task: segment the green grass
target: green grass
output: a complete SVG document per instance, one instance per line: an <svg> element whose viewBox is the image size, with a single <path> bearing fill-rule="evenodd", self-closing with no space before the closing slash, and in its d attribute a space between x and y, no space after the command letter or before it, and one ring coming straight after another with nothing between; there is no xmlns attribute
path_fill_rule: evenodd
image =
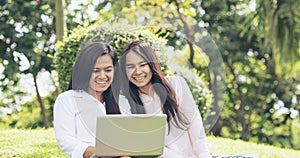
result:
<svg viewBox="0 0 300 158"><path fill-rule="evenodd" d="M54 133L53 129L43 130L44 129L34 130L13 130L0 130L0 157L3 158L19 157L26 158L68 158L68 156L62 153L58 147L55 140ZM245 142L238 140L233 140L229 139L212 137L208 137L208 142L211 146L210 149L213 155L227 155L250 154L256 156L260 158L282 158L286 157L293 158L300 158L300 151L279 148L265 145L261 145L252 143Z"/></svg>
<svg viewBox="0 0 300 158"><path fill-rule="evenodd" d="M12 158L10 157L19 158L19 157L26 158L58 158L56 157L64 158L68 158L68 156L61 152L56 143L56 139L55 138L53 129L45 130L40 129L42 130L0 130L0 157L3 158Z"/></svg>
<svg viewBox="0 0 300 158"><path fill-rule="evenodd" d="M209 137L208 136L208 141L211 145L210 149L213 155L230 155L249 154L255 156L259 158L300 158L300 150L296 150L286 149L276 147L268 145L258 144L246 142L239 140L235 140L223 138Z"/></svg>

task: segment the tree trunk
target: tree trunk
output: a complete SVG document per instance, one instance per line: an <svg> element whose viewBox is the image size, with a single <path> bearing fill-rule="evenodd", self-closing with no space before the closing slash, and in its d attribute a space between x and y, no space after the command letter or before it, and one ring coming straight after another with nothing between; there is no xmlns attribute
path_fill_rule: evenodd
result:
<svg viewBox="0 0 300 158"><path fill-rule="evenodd" d="M211 131L215 137L216 136L222 137L222 133L220 132L222 132L222 128L223 120L220 115L219 117L215 124L211 130Z"/></svg>
<svg viewBox="0 0 300 158"><path fill-rule="evenodd" d="M55 6L56 12L55 10L56 26L56 40L58 41L62 41L63 38L66 33L66 24L64 18L64 0L55 0Z"/></svg>
<svg viewBox="0 0 300 158"><path fill-rule="evenodd" d="M45 128L49 128L50 126L46 113L45 107L39 92L37 82L37 74L33 74L34 83L37 96L37 100L38 100L40 106L41 112L42 117Z"/></svg>
<svg viewBox="0 0 300 158"><path fill-rule="evenodd" d="M190 49L189 63L189 67L192 68L194 67L193 58L194 60L194 56L193 39L193 31L186 21L184 20L180 11L179 12L180 8L179 3L177 0L175 0L175 3L178 15L179 15L179 18L184 25L184 29L186 36L187 39L186 40Z"/></svg>

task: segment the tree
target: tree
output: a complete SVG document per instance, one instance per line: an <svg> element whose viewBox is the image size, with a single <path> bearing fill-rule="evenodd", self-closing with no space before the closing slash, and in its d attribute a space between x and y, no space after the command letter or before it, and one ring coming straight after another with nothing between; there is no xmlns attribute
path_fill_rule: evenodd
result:
<svg viewBox="0 0 300 158"><path fill-rule="evenodd" d="M202 5L203 9L208 12L204 16L203 20L209 24L207 28L215 40L221 51L226 65L226 76L227 90L225 103L226 107L222 112L219 122L219 128L215 132L223 136L233 138L240 138L244 140L248 140L260 143L267 143L283 147L293 147L293 141L289 135L290 122L297 116L293 115L299 111L299 103L296 101L292 102L292 98L299 100L298 90L296 88L299 83L294 79L286 79L276 74L276 63L273 57L272 45L267 45L263 44L269 37L264 35L261 31L265 29L265 25L250 25L245 32L245 27L248 19L254 12L249 10L248 6L250 1L227 1L216 0L212 1L205 1ZM281 130L286 131L282 133Z"/></svg>
<svg viewBox="0 0 300 158"><path fill-rule="evenodd" d="M299 12L300 6L300 1L290 0L267 1L261 0L256 1L257 8L253 14L247 20L246 24L245 31L252 25L257 25L264 26L260 32L266 37L267 37L265 41L263 41L265 45L271 45L271 51L274 53L273 58L276 63L276 73L285 77L290 78L299 78L300 66L300 61L299 63L300 55L300 43L299 45L300 37L300 16Z"/></svg>
<svg viewBox="0 0 300 158"><path fill-rule="evenodd" d="M192 69L198 74L204 75L207 80L212 91L213 90L214 100L210 110L206 109L207 114L205 119L206 123L210 125L209 130L214 123L215 123L224 100L223 95L225 91L225 87L224 82L225 82L224 65L222 65L222 57L215 44L206 31L199 23L204 22L200 19L203 15L200 5L200 1L182 1L137 1L128 6L125 6L121 11L114 14L119 23L129 24L133 24L137 26L145 26L153 28L159 36L168 38L168 45L173 46L175 49L180 50L187 46L189 47L188 65ZM199 54L203 52L208 55L210 61L208 67L205 67L205 71L201 71L200 69L195 69L195 66L201 67L198 62L202 62L202 60L195 61L194 54ZM113 7L115 2L109 2ZM199 105L200 109L202 105Z"/></svg>
<svg viewBox="0 0 300 158"><path fill-rule="evenodd" d="M64 19L65 15L64 14L64 0L56 0L55 3L55 7L56 11L55 11L56 27L56 40L58 41L62 41L63 38L66 34L66 23Z"/></svg>
<svg viewBox="0 0 300 158"><path fill-rule="evenodd" d="M30 74L33 78L37 99L39 103L44 124L46 128L50 127L50 123L46 115L45 106L41 97L37 83L37 77L40 71L47 71L51 72L52 68L52 60L50 57L54 55L55 41L55 34L53 26L53 20L52 11L54 7L54 3L43 1L21 0L9 1L5 0L0 2L2 3L0 10L1 25L0 34L1 37L0 46L3 53L0 54L1 62L5 67L1 81L10 83L11 84L1 86L3 92L11 91L18 85L21 74ZM19 96L13 95L12 98L14 100Z"/></svg>

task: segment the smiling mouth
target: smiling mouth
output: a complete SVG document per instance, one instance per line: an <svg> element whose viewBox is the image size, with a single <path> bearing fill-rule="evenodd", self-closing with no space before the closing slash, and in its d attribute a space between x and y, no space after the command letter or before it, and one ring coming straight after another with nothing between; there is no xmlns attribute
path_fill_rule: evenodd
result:
<svg viewBox="0 0 300 158"><path fill-rule="evenodd" d="M104 80L106 81L96 81L97 84L101 86L106 86L108 84L109 80Z"/></svg>
<svg viewBox="0 0 300 158"><path fill-rule="evenodd" d="M137 81L142 81L147 77L143 76L141 77L132 77Z"/></svg>
<svg viewBox="0 0 300 158"><path fill-rule="evenodd" d="M95 83L102 84L107 83L107 81L98 81Z"/></svg>

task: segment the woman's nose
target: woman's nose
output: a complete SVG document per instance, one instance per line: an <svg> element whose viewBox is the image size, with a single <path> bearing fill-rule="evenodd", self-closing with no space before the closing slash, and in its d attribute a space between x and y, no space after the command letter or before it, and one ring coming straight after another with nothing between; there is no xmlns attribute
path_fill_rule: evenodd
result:
<svg viewBox="0 0 300 158"><path fill-rule="evenodd" d="M98 75L98 77L103 78L105 77L105 72L104 71L100 71Z"/></svg>
<svg viewBox="0 0 300 158"><path fill-rule="evenodd" d="M139 73L137 74L142 73L142 71L140 67L138 65L136 68L136 73Z"/></svg>

